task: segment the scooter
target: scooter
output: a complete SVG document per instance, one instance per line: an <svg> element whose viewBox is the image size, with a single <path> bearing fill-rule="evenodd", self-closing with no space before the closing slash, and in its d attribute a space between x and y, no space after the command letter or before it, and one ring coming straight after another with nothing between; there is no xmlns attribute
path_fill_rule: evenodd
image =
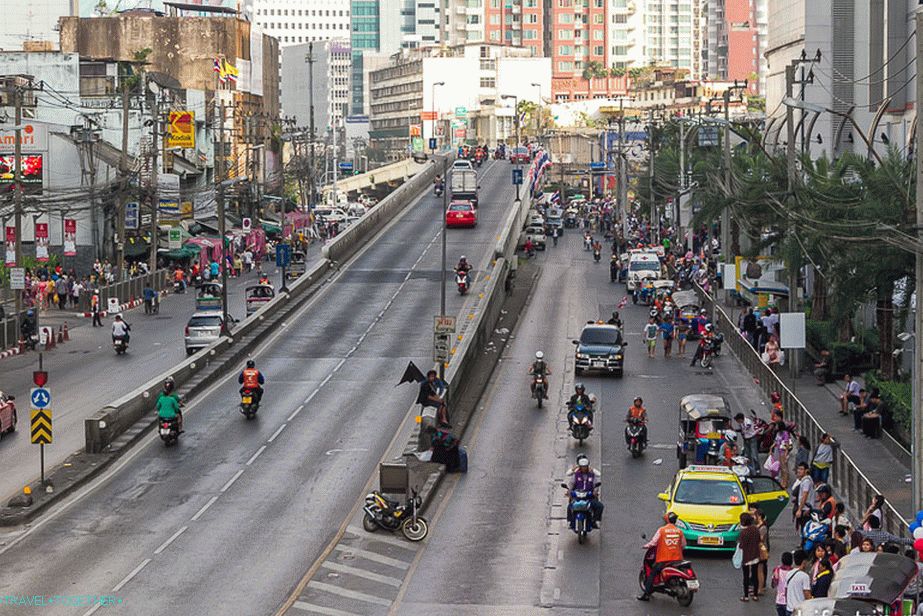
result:
<svg viewBox="0 0 923 616"><path fill-rule="evenodd" d="M594 527L590 519L592 514L590 506L593 498L592 492L583 490L570 490L570 497L569 507L570 515L570 529L577 534L579 544L585 543L587 537ZM565 482L560 485L567 490L569 487ZM596 483L596 487L600 487L601 483Z"/></svg>
<svg viewBox="0 0 923 616"><path fill-rule="evenodd" d="M185 285L180 281L174 281L173 286L173 290L174 294L180 294L185 293Z"/></svg>
<svg viewBox="0 0 923 616"><path fill-rule="evenodd" d="M124 336L117 336L113 338L113 347L117 355L123 355L127 350L128 344Z"/></svg>
<svg viewBox="0 0 923 616"><path fill-rule="evenodd" d="M468 276L467 272L461 271L456 271L456 283L458 292L460 295L464 295L468 293L469 287Z"/></svg>
<svg viewBox="0 0 923 616"><path fill-rule="evenodd" d="M628 448L633 458L638 458L643 452L647 445L647 439L645 433L645 423L640 419L632 418L628 420L625 430L625 437Z"/></svg>
<svg viewBox="0 0 923 616"><path fill-rule="evenodd" d="M701 367L707 369L712 365L714 359L720 351L721 340L717 340L717 334L711 339L706 341L705 344L700 362Z"/></svg>
<svg viewBox="0 0 923 616"><path fill-rule="evenodd" d="M577 439L581 447L584 441L588 438L593 428L592 422L590 418L590 412L582 405L578 404L573 409L570 419L570 430L573 438Z"/></svg>
<svg viewBox="0 0 923 616"><path fill-rule="evenodd" d="M544 377L534 376L532 386L532 397L536 399L538 408L542 408L546 392L547 383Z"/></svg>
<svg viewBox="0 0 923 616"><path fill-rule="evenodd" d="M241 394L240 411L248 421L254 418L259 408L259 401L254 392L248 389L244 389Z"/></svg>
<svg viewBox="0 0 923 616"><path fill-rule="evenodd" d="M651 592L665 594L676 599L680 606L687 607L692 603L695 593L700 589L700 584L689 561L681 560L668 565L655 575ZM642 563L642 569L639 574L639 583L643 592L645 586L645 582L653 566L656 548L648 548Z"/></svg>
<svg viewBox="0 0 923 616"><path fill-rule="evenodd" d="M363 509L365 513L363 520L363 528L368 532L374 532L380 528L392 532L399 530L410 541L415 542L422 541L428 534L428 521L417 513L418 508L422 505L422 500L414 489L410 497L403 506L398 502L387 499L378 491L373 491L366 496Z"/></svg>
<svg viewBox="0 0 923 616"><path fill-rule="evenodd" d="M801 535L802 547L806 552L812 553L816 545L823 544L826 539L830 536L830 526L822 520L819 511L811 511L810 518L802 528Z"/></svg>
<svg viewBox="0 0 923 616"><path fill-rule="evenodd" d="M167 447L171 446L177 442L179 435L178 419L175 418L171 420L159 420L159 434L164 443Z"/></svg>
<svg viewBox="0 0 923 616"><path fill-rule="evenodd" d="M594 261L595 263L599 263L601 258L601 252L598 248L593 250L593 255Z"/></svg>
<svg viewBox="0 0 923 616"><path fill-rule="evenodd" d="M444 190L444 186L441 184L436 184L434 188L434 192L436 197L441 197L443 194Z"/></svg>

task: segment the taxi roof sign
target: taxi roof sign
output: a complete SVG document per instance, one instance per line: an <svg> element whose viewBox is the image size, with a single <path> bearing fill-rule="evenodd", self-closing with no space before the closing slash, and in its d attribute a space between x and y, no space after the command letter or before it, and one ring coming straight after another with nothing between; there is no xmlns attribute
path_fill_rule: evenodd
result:
<svg viewBox="0 0 923 616"><path fill-rule="evenodd" d="M733 474L733 470L728 467L716 465L690 465L684 470L695 472L706 472L725 473L729 473Z"/></svg>

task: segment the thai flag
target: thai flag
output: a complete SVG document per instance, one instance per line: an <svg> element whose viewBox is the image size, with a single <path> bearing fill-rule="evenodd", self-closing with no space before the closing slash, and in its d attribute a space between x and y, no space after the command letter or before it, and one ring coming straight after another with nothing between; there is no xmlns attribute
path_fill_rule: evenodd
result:
<svg viewBox="0 0 923 616"><path fill-rule="evenodd" d="M561 199L560 193L561 192L557 191L551 196L550 201L551 203L556 204L560 203Z"/></svg>
<svg viewBox="0 0 923 616"><path fill-rule="evenodd" d="M225 81L224 72L222 68L222 64L221 59L215 57L213 63L213 71L218 74L219 79L222 83Z"/></svg>

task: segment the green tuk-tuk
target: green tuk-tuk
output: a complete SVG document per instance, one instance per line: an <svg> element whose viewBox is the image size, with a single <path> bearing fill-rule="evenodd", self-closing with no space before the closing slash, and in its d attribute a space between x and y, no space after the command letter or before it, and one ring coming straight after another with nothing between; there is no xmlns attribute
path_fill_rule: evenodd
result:
<svg viewBox="0 0 923 616"><path fill-rule="evenodd" d="M294 251L291 255L291 260L287 272L287 276L292 279L295 279L305 273L306 269L306 254L302 251Z"/></svg>
<svg viewBox="0 0 923 616"><path fill-rule="evenodd" d="M680 401L678 417L678 430L677 451L678 465L681 470L689 464L717 464L719 460L719 453L724 433L730 426L732 415L727 399L721 395L701 393L684 396Z"/></svg>
<svg viewBox="0 0 923 616"><path fill-rule="evenodd" d="M207 282L198 287L195 302L196 311L200 311L221 310L222 304L223 287L220 283L212 282Z"/></svg>

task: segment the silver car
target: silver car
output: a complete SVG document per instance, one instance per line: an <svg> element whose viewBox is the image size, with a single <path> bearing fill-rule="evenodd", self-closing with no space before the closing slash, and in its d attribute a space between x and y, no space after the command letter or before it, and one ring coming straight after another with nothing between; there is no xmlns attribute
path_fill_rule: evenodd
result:
<svg viewBox="0 0 923 616"><path fill-rule="evenodd" d="M206 347L219 339L222 334L226 332L226 327L221 312L209 311L194 313L185 327L184 338L186 352L188 356L196 351Z"/></svg>

